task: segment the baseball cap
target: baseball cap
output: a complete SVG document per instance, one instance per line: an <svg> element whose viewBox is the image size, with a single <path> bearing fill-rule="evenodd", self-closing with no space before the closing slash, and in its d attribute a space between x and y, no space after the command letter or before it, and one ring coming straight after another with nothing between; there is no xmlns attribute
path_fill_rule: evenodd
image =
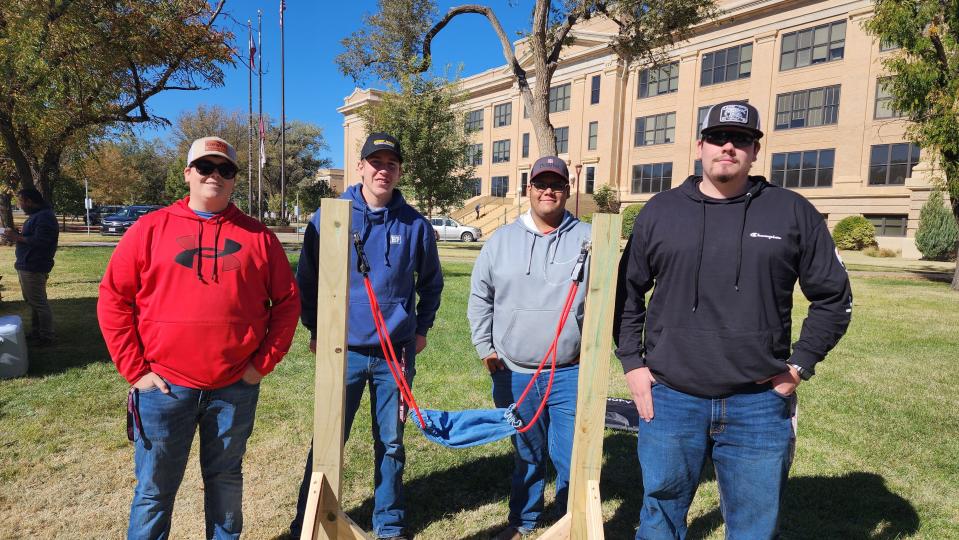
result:
<svg viewBox="0 0 959 540"><path fill-rule="evenodd" d="M555 156L543 156L536 160L533 165L531 171L530 180L532 180L542 173L551 172L557 174L568 182L569 180L569 172L565 161Z"/></svg>
<svg viewBox="0 0 959 540"><path fill-rule="evenodd" d="M381 132L374 132L368 136L361 150L361 159L365 159L370 155L381 150L387 150L393 152L402 164L403 159L399 141L389 134Z"/></svg>
<svg viewBox="0 0 959 540"><path fill-rule="evenodd" d="M196 140L192 143L187 156L187 164L190 164L200 158L213 155L222 157L230 161L233 165L238 167L236 151L234 147L222 138L210 136L201 138Z"/></svg>
<svg viewBox="0 0 959 540"><path fill-rule="evenodd" d="M714 105L708 110L701 129L701 134L721 128L738 128L750 132L757 138L762 138L764 134L761 130L759 112L755 107L744 101L728 101Z"/></svg>

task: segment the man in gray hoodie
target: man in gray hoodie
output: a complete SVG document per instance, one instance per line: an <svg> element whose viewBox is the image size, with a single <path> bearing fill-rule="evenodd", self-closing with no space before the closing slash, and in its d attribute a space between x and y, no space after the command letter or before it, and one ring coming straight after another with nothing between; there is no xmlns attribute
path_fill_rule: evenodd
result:
<svg viewBox="0 0 959 540"><path fill-rule="evenodd" d="M473 344L492 377L494 403L498 407L507 407L519 399L551 345L574 274L579 274L577 262L586 242L590 239L590 227L565 210L569 194L569 174L566 164L559 157L547 156L536 160L531 172L529 197L531 209L512 223L497 230L482 249L473 269L468 309ZM549 375L547 366L515 413L525 422L530 421L545 397L547 405L540 418L528 431L512 436L515 451L508 527L497 535L496 539L518 539L529 533L538 525L543 508L547 455L557 470L556 506L565 509L567 496L577 394L581 332L585 306L586 265L582 264L585 281L577 293L557 344L556 369L551 394L545 396Z"/></svg>

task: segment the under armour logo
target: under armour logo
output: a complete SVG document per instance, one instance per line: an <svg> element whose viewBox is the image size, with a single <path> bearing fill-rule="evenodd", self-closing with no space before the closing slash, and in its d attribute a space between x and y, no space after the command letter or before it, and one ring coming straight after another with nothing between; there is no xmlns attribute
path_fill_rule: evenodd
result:
<svg viewBox="0 0 959 540"><path fill-rule="evenodd" d="M196 257L201 257L209 259L216 258L221 264L220 269L224 271L236 270L240 265L239 260L233 255L241 250L242 246L236 241L229 239L225 240L223 249L218 251L212 247L196 247L196 236L184 236L177 238L176 242L185 250L175 256L174 260L176 263L188 268L193 268L194 261Z"/></svg>

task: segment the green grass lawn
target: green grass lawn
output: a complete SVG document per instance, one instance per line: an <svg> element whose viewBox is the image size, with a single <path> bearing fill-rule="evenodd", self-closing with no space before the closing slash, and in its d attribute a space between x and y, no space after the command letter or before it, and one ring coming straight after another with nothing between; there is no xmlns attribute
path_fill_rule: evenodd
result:
<svg viewBox="0 0 959 540"><path fill-rule="evenodd" d="M784 505L784 538L959 538L959 403L954 382L959 379L959 296L942 283L871 276L853 278L856 304L852 328L810 384L801 387L799 446ZM97 285L113 248L61 248L49 286L60 342L53 348L31 352L30 377L0 382L0 538L122 538L133 486L132 451L125 434L125 384L110 362L95 320ZM307 334L299 330L292 352L263 383L256 426L245 461L245 537L271 539L281 534L289 523L312 427L313 359L307 351ZM450 450L428 443L411 427L408 431L407 493L410 528L421 539L485 538L505 524L512 452L507 441L467 450ZM446 284L442 307L427 350L418 358L414 390L422 406L451 409L489 406L490 383L471 346L465 312L471 263L465 262L478 246L449 244L444 253ZM607 538L631 538L638 518L642 490L632 435L607 431L602 487ZM343 495L345 508L356 521L368 528L372 505L372 447L367 399L358 416L347 448ZM192 459L176 504L173 538L199 538L202 533L202 494L196 458ZM690 538L723 538L716 485L708 473L690 511ZM0 250L4 290L0 312L29 315L20 298L10 247ZM611 362L611 394L626 395L619 365ZM796 329L805 312L795 312Z"/></svg>

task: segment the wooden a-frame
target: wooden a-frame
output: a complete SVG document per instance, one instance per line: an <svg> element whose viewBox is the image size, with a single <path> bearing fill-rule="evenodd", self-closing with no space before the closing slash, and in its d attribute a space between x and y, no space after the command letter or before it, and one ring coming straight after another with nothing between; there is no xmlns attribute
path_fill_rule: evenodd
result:
<svg viewBox="0 0 959 540"><path fill-rule="evenodd" d="M541 536L539 540L600 540L604 538L603 522L599 486L601 470L610 356L612 351L612 328L619 259L619 245L622 216L617 214L595 214L592 226L592 247L585 315L582 332L578 393L568 497L567 513Z"/></svg>
<svg viewBox="0 0 959 540"><path fill-rule="evenodd" d="M347 352L347 333L349 282L349 266L351 258L351 202L343 199L323 199L319 235L318 276L316 342L316 362L312 475L301 536L301 540L328 540L369 539L363 530L347 516L340 506L345 422L345 371Z"/></svg>

